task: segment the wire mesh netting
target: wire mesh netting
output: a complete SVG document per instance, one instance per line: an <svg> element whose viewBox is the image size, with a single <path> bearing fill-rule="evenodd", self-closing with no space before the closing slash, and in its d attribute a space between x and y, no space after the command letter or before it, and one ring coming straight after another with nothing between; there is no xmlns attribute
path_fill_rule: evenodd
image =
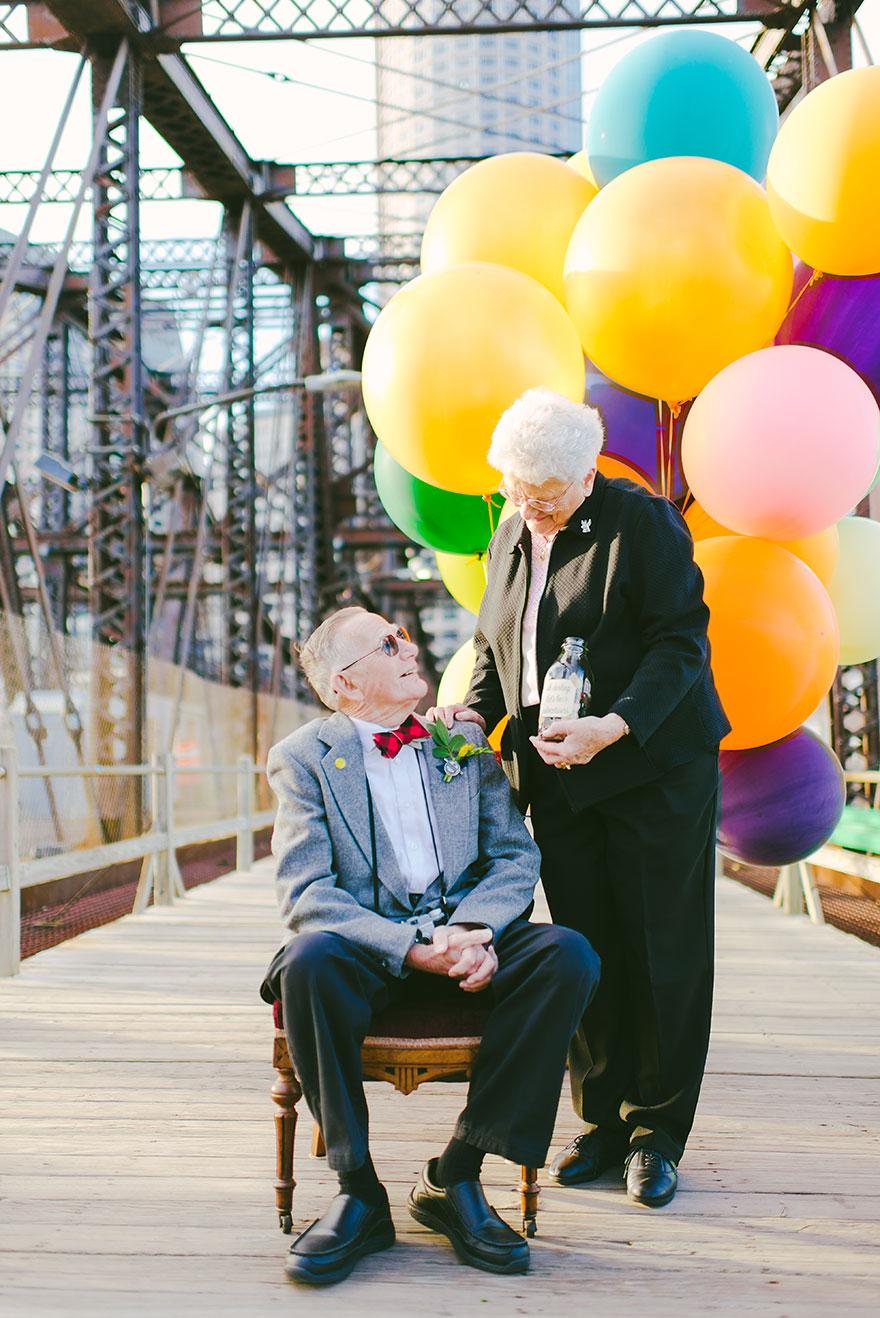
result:
<svg viewBox="0 0 880 1318"><path fill-rule="evenodd" d="M816 884L826 922L843 931L854 935L874 946L880 947L880 903L864 893L843 890L820 881ZM773 895L779 874L778 869L747 866L735 862L725 861L724 873L746 886L769 897Z"/></svg>
<svg viewBox="0 0 880 1318"><path fill-rule="evenodd" d="M0 742L16 747L21 775L19 785L20 858L24 862L132 837L149 829L155 812L150 777L60 776L57 771L98 764L125 764L127 747L124 735L115 735L123 714L119 692L129 658L121 648L102 645L87 635L62 636L48 631L37 617L21 618L0 613ZM150 658L147 673L146 748L148 756L171 751L176 765L175 822L182 827L234 815L237 811L236 774L220 771L235 765L239 755L250 753L251 694L201 677L162 659ZM310 709L287 698L257 697L257 763L263 763L270 746L313 714ZM271 793L264 778L256 776L256 807L271 808Z"/></svg>
<svg viewBox="0 0 880 1318"><path fill-rule="evenodd" d="M15 746L20 774L18 785L19 856L23 864L131 838L151 830L157 811L157 775L126 776L119 771L129 760L129 744L124 734L125 684L130 658L122 648L102 645L86 634L64 636L49 631L33 612L24 618L0 611L0 744ZM152 657L148 661L145 737L147 759L166 752L173 754L175 826L179 828L227 819L238 814L238 778L233 769L240 755L251 754L252 694L199 676L168 661ZM22 889L22 956L27 956L130 912L141 872L140 859ZM314 710L289 699L260 694L256 701L257 764L264 764L270 746L314 714ZM178 848L178 859L186 888L206 882L235 867L234 837ZM266 811L274 799L263 774L254 774L254 808ZM255 839L255 855L267 854L270 834L264 829ZM100 777L75 771L99 764L106 770Z"/></svg>
<svg viewBox="0 0 880 1318"><path fill-rule="evenodd" d="M26 958L86 931L115 920L131 912L140 873L140 863L133 862L95 871L91 874L26 890L22 893L21 956ZM235 867L235 840L230 838L185 848L178 850L178 861L186 890L209 882ZM255 859L269 854L271 829L256 832L254 843Z"/></svg>

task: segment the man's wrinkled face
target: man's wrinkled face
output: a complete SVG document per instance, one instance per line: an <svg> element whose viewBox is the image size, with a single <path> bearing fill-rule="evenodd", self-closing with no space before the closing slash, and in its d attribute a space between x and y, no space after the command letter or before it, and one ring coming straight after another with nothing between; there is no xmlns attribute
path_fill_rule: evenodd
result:
<svg viewBox="0 0 880 1318"><path fill-rule="evenodd" d="M346 628L340 643L335 682L337 691L358 705L380 708L402 706L409 703L414 707L429 689L418 667L418 648L397 625L376 614L367 614L353 620Z"/></svg>

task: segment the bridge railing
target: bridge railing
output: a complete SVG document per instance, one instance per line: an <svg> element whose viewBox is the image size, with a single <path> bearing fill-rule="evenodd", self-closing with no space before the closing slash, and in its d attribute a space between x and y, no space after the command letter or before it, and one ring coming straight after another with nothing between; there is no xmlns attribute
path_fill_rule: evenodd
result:
<svg viewBox="0 0 880 1318"><path fill-rule="evenodd" d="M178 847L234 836L236 840L236 869L250 869L254 859L254 832L273 823L274 811L256 809L255 777L266 772L248 756L241 756L235 764L202 767L184 766L187 779L195 774L234 775L236 784L236 814L182 826L175 823L177 777L180 770L172 754L157 755L149 765L96 765L58 768L47 766L20 768L15 747L0 745L0 976L16 975L20 965L20 927L21 893L25 889L131 861L142 860L141 871L132 909L135 913L145 909L151 897L156 905L169 905L186 895L176 856ZM19 846L19 787L24 778L67 778L141 777L150 786L152 827L135 837L22 861Z"/></svg>

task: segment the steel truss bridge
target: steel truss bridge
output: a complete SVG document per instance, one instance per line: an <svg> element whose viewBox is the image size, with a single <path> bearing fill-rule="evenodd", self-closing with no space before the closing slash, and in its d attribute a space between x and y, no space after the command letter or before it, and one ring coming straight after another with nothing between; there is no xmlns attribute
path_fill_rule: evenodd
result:
<svg viewBox="0 0 880 1318"><path fill-rule="evenodd" d="M193 70L183 50L227 42L461 35L750 22L756 28L753 52L767 70L783 110L802 88L850 65L851 25L860 0L504 0L50 0L0 5L0 52L53 48L80 54L78 68L45 165L0 173L0 204L20 204L21 226L0 241L0 605L8 616L37 617L56 634L87 633L117 648L119 663L102 673L95 700L105 712L95 756L103 763L144 760L146 660L158 655L250 693L255 747L258 692L304 695L291 651L328 609L348 599L394 614L423 639L422 611L437 599L436 584L405 572L407 541L388 523L372 489L370 437L355 388L305 388L306 378L359 367L373 298L417 272L420 233L358 239L311 234L286 203L291 199L438 193L473 160L460 156L348 162L264 162L251 158ZM146 239L141 234L141 203L184 198L219 202L223 219L214 239ZM876 762L876 708L867 709L877 677L867 674L838 693L836 737L863 739L870 762ZM81 170L55 168L54 155L80 83L91 80L93 132L88 158ZM139 168L139 131L146 120L178 154L180 168ZM48 245L30 240L32 223L43 206L64 203L70 216L64 240ZM27 694L37 656L17 648L11 685ZM90 216L90 241L73 240Z"/></svg>

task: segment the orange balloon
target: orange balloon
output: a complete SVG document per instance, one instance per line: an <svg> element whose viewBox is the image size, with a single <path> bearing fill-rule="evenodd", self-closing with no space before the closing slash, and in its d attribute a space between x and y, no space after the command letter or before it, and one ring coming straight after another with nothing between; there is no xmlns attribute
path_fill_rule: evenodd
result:
<svg viewBox="0 0 880 1318"><path fill-rule="evenodd" d="M501 741L509 720L506 714L491 732L488 737L489 744L495 752L499 752L501 747Z"/></svg>
<svg viewBox="0 0 880 1318"><path fill-rule="evenodd" d="M816 534L789 541L774 542L791 552L813 570L826 587L830 586L840 555L840 540L838 526L834 525ZM693 501L683 514L695 542L708 538L738 534L717 522L697 501Z"/></svg>
<svg viewBox="0 0 880 1318"><path fill-rule="evenodd" d="M656 488L644 472L635 466L617 457L606 454L600 454L598 461L598 468L607 478L625 478L641 486L652 493L657 493Z"/></svg>
<svg viewBox="0 0 880 1318"><path fill-rule="evenodd" d="M709 634L714 679L733 731L721 742L724 749L745 749L769 744L795 731L815 710L833 682L839 660L840 644L837 619L828 593L813 571L786 549L771 542L744 536L725 536L700 540L695 547L695 559L705 578L705 599L710 611Z"/></svg>

